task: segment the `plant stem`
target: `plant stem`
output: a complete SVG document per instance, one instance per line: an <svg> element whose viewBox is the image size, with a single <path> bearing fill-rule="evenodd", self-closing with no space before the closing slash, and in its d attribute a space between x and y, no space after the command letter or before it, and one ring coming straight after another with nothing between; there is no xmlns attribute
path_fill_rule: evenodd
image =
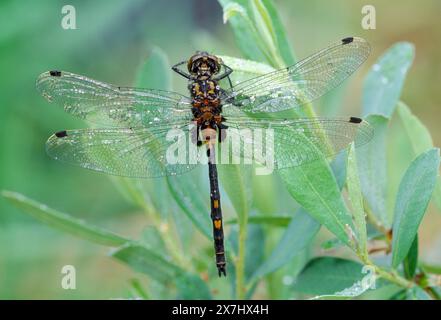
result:
<svg viewBox="0 0 441 320"><path fill-rule="evenodd" d="M363 205L364 207L366 212L367 218L372 224L376 229L385 235L387 235L389 231L377 218L373 213L368 205L365 200Z"/></svg>
<svg viewBox="0 0 441 320"><path fill-rule="evenodd" d="M164 223L161 218L157 211L153 206L149 204L149 199L144 199L144 196L133 182L127 179L122 178L121 181L131 197L135 204L137 204L143 211L146 216L152 219L154 225L159 232L164 242L168 252L169 252L175 262L181 266L189 265L185 263L185 262L181 252L175 244L178 241L173 241L173 235L170 235L168 223Z"/></svg>
<svg viewBox="0 0 441 320"><path fill-rule="evenodd" d="M179 248L175 245L179 241L173 241L173 236L170 232L170 227L168 222L164 222L156 210L152 210L154 211L149 212L152 219L156 228L157 228L160 233L165 245L173 259L178 265L182 266L189 265L186 264Z"/></svg>
<svg viewBox="0 0 441 320"><path fill-rule="evenodd" d="M406 288L410 288L412 287L416 284L400 276L395 272L385 271L387 270L382 269L379 267L374 265L375 271L379 276L387 280L400 286Z"/></svg>
<svg viewBox="0 0 441 320"><path fill-rule="evenodd" d="M359 256L360 260L366 265L370 266L374 268L376 274L382 278L387 280L400 286L406 288L410 288L417 284L404 278L399 275L394 271L388 271L383 269L371 262L368 258L364 258L361 256Z"/></svg>
<svg viewBox="0 0 441 320"><path fill-rule="evenodd" d="M238 248L238 255L236 265L236 299L244 299L246 293L245 284L245 255L247 231L247 223L246 219L240 219L243 220L239 222Z"/></svg>

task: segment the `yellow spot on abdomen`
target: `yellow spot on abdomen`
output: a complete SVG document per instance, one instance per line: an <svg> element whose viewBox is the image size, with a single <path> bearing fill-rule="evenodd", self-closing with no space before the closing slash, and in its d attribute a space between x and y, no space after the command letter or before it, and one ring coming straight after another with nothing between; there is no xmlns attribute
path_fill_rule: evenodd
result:
<svg viewBox="0 0 441 320"><path fill-rule="evenodd" d="M213 204L214 208L217 208L215 209L219 208L219 200L214 200Z"/></svg>
<svg viewBox="0 0 441 320"><path fill-rule="evenodd" d="M214 220L214 226L216 229L220 229L222 224L222 222L219 218L218 220Z"/></svg>

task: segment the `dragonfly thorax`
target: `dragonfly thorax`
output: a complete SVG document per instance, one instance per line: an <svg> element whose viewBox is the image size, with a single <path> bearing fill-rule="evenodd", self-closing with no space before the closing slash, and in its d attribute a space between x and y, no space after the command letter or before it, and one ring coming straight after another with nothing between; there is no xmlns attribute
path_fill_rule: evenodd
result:
<svg viewBox="0 0 441 320"><path fill-rule="evenodd" d="M219 102L220 89L216 81L212 80L197 80L191 82L190 86L190 90L193 102L193 104L200 104L205 106L212 105L218 105L220 101Z"/></svg>

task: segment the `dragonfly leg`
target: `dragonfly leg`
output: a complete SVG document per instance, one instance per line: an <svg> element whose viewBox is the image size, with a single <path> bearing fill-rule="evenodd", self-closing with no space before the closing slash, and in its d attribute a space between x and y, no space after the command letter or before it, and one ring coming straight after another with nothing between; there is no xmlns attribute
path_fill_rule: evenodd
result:
<svg viewBox="0 0 441 320"><path fill-rule="evenodd" d="M225 69L224 73L220 74L219 76L215 78L216 81L223 80L221 79L227 78L231 89L233 87L232 84L231 80L229 76L233 71L234 70L224 64L221 65L225 68Z"/></svg>
<svg viewBox="0 0 441 320"><path fill-rule="evenodd" d="M216 164L214 160L215 158L213 145L209 144L207 151L209 171L210 187L211 209L211 216L213 227L214 246L216 258L216 264L218 271L219 278L223 275L226 276L226 264L224 244L224 239L222 219L222 214L220 200L220 195L219 191L217 169Z"/></svg>
<svg viewBox="0 0 441 320"><path fill-rule="evenodd" d="M193 77L189 74L183 71L179 68L180 66L187 63L187 61L182 61L172 66L172 70L179 74L180 75L188 79L192 79Z"/></svg>

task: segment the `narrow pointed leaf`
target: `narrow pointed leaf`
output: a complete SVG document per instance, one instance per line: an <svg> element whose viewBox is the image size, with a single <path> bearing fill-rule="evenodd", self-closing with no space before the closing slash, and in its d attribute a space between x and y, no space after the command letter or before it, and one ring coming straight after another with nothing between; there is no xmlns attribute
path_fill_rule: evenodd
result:
<svg viewBox="0 0 441 320"><path fill-rule="evenodd" d="M232 27L236 40L238 46L246 58L261 62L269 62L267 58L269 56L263 52L263 43L259 38L256 30L247 11L247 2L242 0L237 1L227 0L217 0L223 8L224 14L224 23L228 22Z"/></svg>
<svg viewBox="0 0 441 320"><path fill-rule="evenodd" d="M277 245L273 250L269 257L255 272L252 277L253 280L275 271L290 261L304 249L312 240L320 228L320 224L303 210L299 210L291 220L291 222L288 226Z"/></svg>
<svg viewBox="0 0 441 320"><path fill-rule="evenodd" d="M279 51L284 61L286 66L293 65L296 61L288 40L285 31L284 27L281 21L277 11L272 1L270 0L261 0L271 18L272 23L276 37L276 44Z"/></svg>
<svg viewBox="0 0 441 320"><path fill-rule="evenodd" d="M412 44L405 42L399 42L394 45L385 52L372 67L364 82L362 99L363 109L363 115L366 116L373 114L382 115L387 118L391 117L398 102L407 72L412 63L414 55L414 48Z"/></svg>
<svg viewBox="0 0 441 320"><path fill-rule="evenodd" d="M358 161L358 170L362 191L364 196L367 201L370 208L374 214L383 225L387 227L391 224L387 214L386 205L386 188L387 184L386 171L386 138L388 123L387 118L377 115L370 115L365 120L369 122L374 129L375 134L373 138L368 144L356 149L356 154Z"/></svg>
<svg viewBox="0 0 441 320"><path fill-rule="evenodd" d="M416 235L413 241L410 249L406 257L403 262L403 265L404 273L407 279L412 279L415 275L416 270L418 263L418 235Z"/></svg>
<svg viewBox="0 0 441 320"><path fill-rule="evenodd" d="M331 257L319 257L311 260L304 268L298 277L296 282L294 285L294 291L312 295L330 295L350 287L355 283L363 278L366 274L361 273L363 266L355 261Z"/></svg>
<svg viewBox="0 0 441 320"><path fill-rule="evenodd" d="M207 299L211 298L209 290L204 282L199 277L187 272L176 265L163 258L155 252L141 245L132 243L119 248L114 252L111 255L117 259L129 265L134 270L145 274L163 284L170 284L175 283L178 290L178 298L185 299Z"/></svg>
<svg viewBox="0 0 441 320"><path fill-rule="evenodd" d="M352 220L342 199L339 187L331 170L325 159L321 159L298 167L280 170L279 173L288 191L295 200L316 220L327 228L343 242L348 245L350 241L348 235L348 227L352 227Z"/></svg>
<svg viewBox="0 0 441 320"><path fill-rule="evenodd" d="M250 216L248 219L248 223L251 224L259 224L278 227L287 227L290 223L292 221L292 217L286 216ZM236 224L238 223L238 219L230 219L225 222L228 224Z"/></svg>
<svg viewBox="0 0 441 320"><path fill-rule="evenodd" d="M119 246L132 241L114 233L98 227L87 224L86 222L64 213L58 211L18 193L9 191L3 191L2 196L12 203L15 206L36 219L54 228L86 240L99 244L112 247Z"/></svg>
<svg viewBox="0 0 441 320"><path fill-rule="evenodd" d="M210 238L211 236L210 210L209 205L209 189L202 188L200 183L195 183L195 181L200 181L200 172L191 172L192 178L178 176L174 177L167 177L166 180L169 190L171 194L180 208L200 231L207 237Z"/></svg>
<svg viewBox="0 0 441 320"><path fill-rule="evenodd" d="M294 64L295 60L285 33L283 26L277 13L271 1L265 0L218 0L224 11L224 22L228 20L233 30L238 46L246 58L262 62L266 62L274 67L279 68Z"/></svg>
<svg viewBox="0 0 441 320"><path fill-rule="evenodd" d="M430 148L434 147L432 138L428 130L424 124L414 115L412 113L408 106L400 101L397 107L397 112L400 120L405 130L405 135L409 142L409 146L411 147L413 156L414 158L426 150ZM441 178L438 176L436 185L433 196L438 209L441 209Z"/></svg>
<svg viewBox="0 0 441 320"><path fill-rule="evenodd" d="M347 175L347 184L349 196L352 206L352 214L354 222L354 226L357 238L357 243L359 254L366 258L368 254L367 251L367 234L365 214L363 204L363 200L361 192L361 188L357 168L357 160L354 145L352 144L348 154Z"/></svg>

